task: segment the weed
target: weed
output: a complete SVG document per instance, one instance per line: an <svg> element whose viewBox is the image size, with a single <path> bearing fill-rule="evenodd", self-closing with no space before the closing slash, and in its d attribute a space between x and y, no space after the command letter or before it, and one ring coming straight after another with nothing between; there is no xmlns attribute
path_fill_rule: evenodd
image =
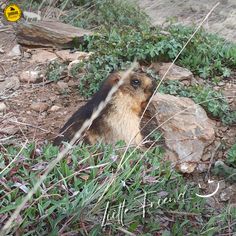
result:
<svg viewBox="0 0 236 236"><path fill-rule="evenodd" d="M97 0L95 1L93 0L88 3L84 4L80 1L74 1L74 4L78 7L74 7L72 11L69 11L67 15L62 18L63 22L69 23L75 26L89 29L98 28L98 27L103 28L109 29L112 27L119 28L123 28L123 26L130 26L134 28L147 27L149 23L147 15L139 9L135 3L131 1L119 0Z"/></svg>
<svg viewBox="0 0 236 236"><path fill-rule="evenodd" d="M52 61L49 65L47 69L46 76L49 80L57 81L60 80L60 79L63 75L66 68L66 64L65 66L64 64L57 61Z"/></svg>
<svg viewBox="0 0 236 236"><path fill-rule="evenodd" d="M234 144L229 150L227 156L227 163L231 165L236 168L236 144Z"/></svg>

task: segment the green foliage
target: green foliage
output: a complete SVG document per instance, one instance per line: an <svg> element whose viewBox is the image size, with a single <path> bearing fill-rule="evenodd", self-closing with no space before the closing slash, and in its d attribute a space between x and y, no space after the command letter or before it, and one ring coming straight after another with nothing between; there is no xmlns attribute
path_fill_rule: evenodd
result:
<svg viewBox="0 0 236 236"><path fill-rule="evenodd" d="M21 212L21 232L33 232L38 235L48 233L57 235L67 221L68 225L64 228L64 232L71 231L84 234L84 229L81 224L87 225L87 230L92 235L97 235L102 233L101 223L105 213L106 206L109 202L109 215L104 233L109 231L109 235L114 235L118 233L117 229L120 225L118 209L123 203L126 210L122 219L129 231L135 233L140 232L140 226L144 224L143 233L157 233L162 231L161 220L167 211L192 212L200 215L193 222L189 219L176 215L175 222L170 228L171 235L183 235L187 232L198 233L202 228L198 226L202 221L201 214L203 207L203 201L196 196L197 190L193 184L184 182L183 178L171 169L168 163L161 161L162 150L156 147L143 156L142 152L130 150L125 157L122 169L99 203L98 200L105 190L110 179L117 169L121 145L114 147L101 145L92 147L78 146L66 159L61 161L46 179L43 186L34 196L30 205ZM37 178L45 168L46 164L57 156L58 149L48 145L38 151L33 144L22 151L21 162L11 166L8 172L4 172L3 176L9 189L0 189L4 196L1 202L1 209L0 213L9 216L21 201L25 191L33 187ZM4 159L11 159L19 150L10 147L4 154ZM220 231L215 220L209 227L204 226L203 230L211 230L213 225ZM143 218L142 205L145 197L146 196L145 218ZM21 184L16 185L11 179L12 172L15 171L14 178ZM102 154L97 155L98 151Z"/></svg>
<svg viewBox="0 0 236 236"><path fill-rule="evenodd" d="M116 147L100 145L90 147L86 146L77 146L65 159L58 163L32 198L28 206L21 211L21 217L17 221L20 225L20 231L25 234L30 232L34 235L58 235L64 226L63 232L73 232L83 235L88 231L92 235L117 235L121 226L121 219L129 231L136 234L142 232L142 235L160 233L168 227L172 235L185 235L190 232L196 235L202 228L203 222L207 223L206 217L201 216L205 201L195 195L198 191L195 185L189 181L185 182L182 176L175 172L166 161L162 161L163 150L157 146L144 155L141 151L130 149L125 156L121 169L116 173L121 156L120 151L124 148L120 142ZM4 181L4 186L0 191L1 196L0 213L3 217L9 217L20 203L25 195L35 184L38 178L44 171L48 163L57 156L58 148L49 145L39 148L32 144L21 151L19 161L13 163L1 176ZM176 223L172 225L171 221L163 227L163 219L169 211L194 213L199 216L193 219L170 213ZM3 153L2 160L6 164L14 158L21 148L8 147ZM109 204L106 227L102 229L101 225L107 204ZM124 205L122 215L118 212L123 203ZM144 212L143 207L144 198L146 206ZM115 180L108 188L111 179ZM17 230L17 225L12 231ZM208 226L203 228L207 230Z"/></svg>
<svg viewBox="0 0 236 236"><path fill-rule="evenodd" d="M47 79L55 81L61 80L60 79L63 75L64 71L66 67L63 63L61 63L58 61L52 61L47 68L46 75Z"/></svg>
<svg viewBox="0 0 236 236"><path fill-rule="evenodd" d="M236 69L236 45L226 41L226 40L221 38L214 34L210 34L203 30L200 30L193 38L181 55L178 61L178 64L185 67L189 69L194 73L198 75L203 78L208 78L214 77L218 75L224 77L229 77L231 73L230 68ZM187 42L194 30L191 28L180 26L172 26L168 29L174 39L175 38L177 42Z"/></svg>
<svg viewBox="0 0 236 236"><path fill-rule="evenodd" d="M231 165L236 168L236 144L234 144L229 150L227 156L227 163Z"/></svg>
<svg viewBox="0 0 236 236"><path fill-rule="evenodd" d="M82 79L80 90L84 96L91 96L92 93L97 90L99 84L111 71L125 68L125 65L129 65L132 61L136 60L142 63L150 63L153 61L170 61L174 59L182 48L185 43L189 38L193 30L182 26L172 26L166 29L170 33L163 35L159 29L155 29L147 28L137 29L123 26L123 28L113 28L109 30L104 30L99 33L85 38L84 50L94 52L93 56L85 66L88 72ZM226 77L230 76L230 70L236 68L236 45L225 42L221 39L202 30L200 30L193 39L177 60L178 65L187 67L196 74L204 78Z"/></svg>
<svg viewBox="0 0 236 236"><path fill-rule="evenodd" d="M62 19L65 23L69 23L75 26L90 29L96 28L100 27L108 29L115 27L117 28L121 28L124 26L131 26L134 28L147 27L148 23L148 19L147 15L139 9L135 3L131 1L119 0L94 0L90 1L85 4L82 3L86 1L80 1L74 0L73 3L78 7L72 7L66 16L62 17Z"/></svg>
<svg viewBox="0 0 236 236"><path fill-rule="evenodd" d="M236 179L236 168L232 167L231 167L227 165L222 161L217 161L215 164L213 171L212 169L213 174L224 178L224 180L230 182L235 183ZM230 164L231 164L230 160L227 159L226 161Z"/></svg>

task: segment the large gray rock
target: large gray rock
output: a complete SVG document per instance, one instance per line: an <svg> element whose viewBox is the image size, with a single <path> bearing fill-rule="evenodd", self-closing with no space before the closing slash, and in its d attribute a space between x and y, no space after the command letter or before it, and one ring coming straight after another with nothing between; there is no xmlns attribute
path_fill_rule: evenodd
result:
<svg viewBox="0 0 236 236"><path fill-rule="evenodd" d="M159 93L155 95L152 103L155 111L152 111L152 113L156 113L156 118L160 127L163 132L166 144L169 149L176 154L177 154L173 161L176 162L175 164L181 172L185 173L189 173L193 172L197 165L201 160L205 147L214 141L215 136L214 127L214 123L207 117L206 113L202 107L196 104L189 98L176 97L169 95Z"/></svg>

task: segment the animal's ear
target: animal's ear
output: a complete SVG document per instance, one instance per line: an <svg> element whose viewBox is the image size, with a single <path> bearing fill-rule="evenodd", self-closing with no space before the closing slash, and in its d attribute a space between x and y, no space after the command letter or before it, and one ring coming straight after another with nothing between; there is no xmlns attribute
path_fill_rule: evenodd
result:
<svg viewBox="0 0 236 236"><path fill-rule="evenodd" d="M110 74L108 78L109 83L113 85L117 83L118 83L121 78L121 72L114 72Z"/></svg>

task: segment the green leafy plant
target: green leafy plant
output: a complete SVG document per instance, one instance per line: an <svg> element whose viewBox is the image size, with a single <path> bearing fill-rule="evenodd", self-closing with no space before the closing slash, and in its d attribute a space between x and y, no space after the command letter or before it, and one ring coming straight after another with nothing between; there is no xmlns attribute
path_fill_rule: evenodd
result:
<svg viewBox="0 0 236 236"><path fill-rule="evenodd" d="M56 81L60 80L60 79L63 75L66 68L66 65L58 61L52 61L47 68L46 75L46 77L50 80Z"/></svg>
<svg viewBox="0 0 236 236"><path fill-rule="evenodd" d="M75 26L89 29L98 28L104 28L109 29L114 27L117 28L123 28L123 26L131 26L135 28L147 27L149 23L147 15L142 11L138 7L135 3L131 1L119 0L93 0L85 3L84 1L77 1L73 1L75 6L70 9L66 15L61 18L65 23L69 23Z"/></svg>
<svg viewBox="0 0 236 236"><path fill-rule="evenodd" d="M229 150L227 156L227 163L231 165L236 168L236 144L234 144Z"/></svg>
<svg viewBox="0 0 236 236"><path fill-rule="evenodd" d="M211 230L213 226L217 232L226 232L218 226L218 218L210 224L208 223L214 215L208 213L208 217L202 215L205 204L203 199L196 196L198 190L197 185L190 181L185 181L183 177L171 168L170 164L162 159L163 149L157 146L144 154L141 150L130 149L124 157L122 167L118 172L118 166L122 155L121 151L125 149L122 142L114 146L100 144L89 147L84 145L76 146L68 156L58 163L53 170L47 177L43 184L33 196L28 205L22 211L17 225L11 229L11 234L18 228L23 234L42 235L49 234L54 235L70 232L83 235L88 234L118 235L123 227L132 233L145 235L152 234L160 234L167 228L171 235L185 235L190 232L195 235L202 231ZM58 148L50 145L39 147L35 144L31 144L21 150L20 159L13 163L1 176L4 182L4 186L0 190L1 197L0 212L4 219L8 218L21 202L25 195L35 184L44 171L49 162L55 158L58 153ZM10 147L3 150L2 162L6 164L14 158L21 148ZM229 225L225 215L225 223L221 222L220 226ZM232 214L230 220L236 219L236 215ZM173 220L167 221L169 215ZM101 228L102 222L105 226Z"/></svg>

